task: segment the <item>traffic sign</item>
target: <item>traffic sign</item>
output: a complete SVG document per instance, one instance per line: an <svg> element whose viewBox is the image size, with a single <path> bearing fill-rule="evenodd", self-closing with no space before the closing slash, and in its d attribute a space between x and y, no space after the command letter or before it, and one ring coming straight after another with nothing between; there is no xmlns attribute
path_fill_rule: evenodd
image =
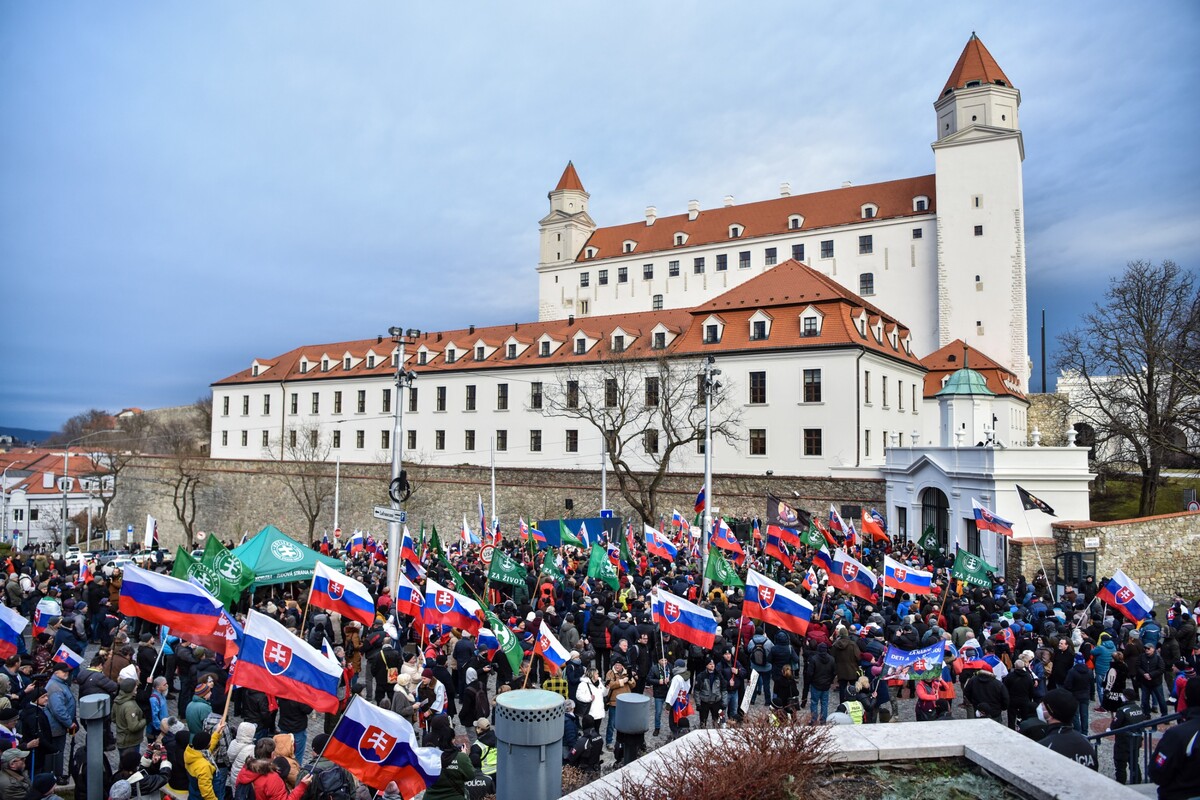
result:
<svg viewBox="0 0 1200 800"><path fill-rule="evenodd" d="M406 511L397 509L386 506L374 506L374 517L381 520L398 523L402 524L406 522Z"/></svg>
<svg viewBox="0 0 1200 800"><path fill-rule="evenodd" d="M490 567L494 554L494 546L490 545L484 545L481 550L481 560Z"/></svg>
<svg viewBox="0 0 1200 800"><path fill-rule="evenodd" d="M604 519L611 519L614 515L612 509L601 509L599 513L600 517Z"/></svg>
<svg viewBox="0 0 1200 800"><path fill-rule="evenodd" d="M1195 501L1188 502L1187 511L1196 511L1200 510L1200 502Z"/></svg>

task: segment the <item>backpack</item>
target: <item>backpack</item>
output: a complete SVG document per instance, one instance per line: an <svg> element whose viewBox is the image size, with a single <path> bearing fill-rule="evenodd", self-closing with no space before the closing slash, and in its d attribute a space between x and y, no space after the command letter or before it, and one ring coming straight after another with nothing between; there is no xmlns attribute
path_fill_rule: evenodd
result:
<svg viewBox="0 0 1200 800"><path fill-rule="evenodd" d="M255 791L253 787L253 783L243 783L235 785L233 793L233 800L255 800Z"/></svg>
<svg viewBox="0 0 1200 800"><path fill-rule="evenodd" d="M314 778L306 795L307 800L351 800L350 783L347 779L344 769L336 765L321 769L317 769L313 771Z"/></svg>
<svg viewBox="0 0 1200 800"><path fill-rule="evenodd" d="M768 665L768 659L764 640L754 641L750 656L752 664L758 667L764 667Z"/></svg>

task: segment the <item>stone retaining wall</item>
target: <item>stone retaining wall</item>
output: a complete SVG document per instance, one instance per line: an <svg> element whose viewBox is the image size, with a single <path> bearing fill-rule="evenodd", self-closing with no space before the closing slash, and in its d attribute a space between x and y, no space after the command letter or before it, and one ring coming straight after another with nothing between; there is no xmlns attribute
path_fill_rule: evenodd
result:
<svg viewBox="0 0 1200 800"><path fill-rule="evenodd" d="M299 469L296 463L201 459L196 528L238 541L243 532L256 532L269 523L301 540L307 533L307 523L280 476ZM518 514L528 521L536 519L598 516L600 505L600 476L597 470L496 469L496 491L502 529L516 531ZM767 491L789 499L796 490L802 498L796 504L813 512L827 513L830 503L884 507L885 483L876 479L841 479L806 476L752 476L714 475L714 495L722 512L734 516L762 515ZM410 528L415 533L422 523L435 524L443 535L458 533L465 512L473 529L478 525L477 498L482 496L490 511L490 472L480 467L433 467L406 463L408 474L416 489L407 506ZM183 529L172 506L171 488L162 482L170 477L175 462L170 457L143 457L132 463L120 477L117 495L110 517L110 528L121 529L131 522L140 536L147 513L158 519L161 545L170 548L183 543ZM386 492L390 474L389 464L343 464L341 468L339 524L343 531L358 529L382 532L387 526L372 517L372 506L388 504ZM702 475L680 474L668 477L659 500L659 512L669 515L673 507L690 518L696 493L704 481ZM631 509L622 501L614 475L608 474L608 500L616 515L631 515ZM332 498L318 518L315 537L319 539L323 529L334 530ZM329 464L320 468L332 487L336 466ZM565 500L573 500L572 512L565 511Z"/></svg>
<svg viewBox="0 0 1200 800"><path fill-rule="evenodd" d="M1095 552L1098 577L1111 576L1116 569L1123 569L1157 602L1167 601L1176 591L1193 600L1200 595L1200 512L1182 512L1137 519L1105 522L1088 522L1066 521L1054 523L1052 527L1057 550L1061 552L1072 551ZM1089 538L1099 539L1098 547L1088 547L1084 541Z"/></svg>
<svg viewBox="0 0 1200 800"><path fill-rule="evenodd" d="M1066 432L1069 425L1068 419L1070 409L1067 395L1054 393L1028 395L1030 406L1027 412L1027 430L1030 437L1036 429L1041 432L1041 446L1055 447L1066 446L1067 442Z"/></svg>

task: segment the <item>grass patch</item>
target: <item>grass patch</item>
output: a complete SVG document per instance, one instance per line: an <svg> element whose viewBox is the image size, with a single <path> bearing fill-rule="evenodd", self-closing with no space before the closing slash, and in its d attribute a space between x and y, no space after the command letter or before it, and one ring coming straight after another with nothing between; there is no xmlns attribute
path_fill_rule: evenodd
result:
<svg viewBox="0 0 1200 800"><path fill-rule="evenodd" d="M963 758L945 758L919 761L895 761L874 765L852 764L838 765L819 778L811 796L811 800L846 800L849 796L866 800L1008 800L1023 797L1021 793Z"/></svg>
<svg viewBox="0 0 1200 800"><path fill-rule="evenodd" d="M1104 491L1092 490L1090 500L1091 516L1094 521L1107 521L1137 518L1140 490L1140 481L1135 478L1109 478L1102 482ZM1200 494L1200 477L1180 478L1171 477L1165 480L1164 484L1159 487L1156 514L1176 513L1186 510L1183 501L1184 490L1189 488L1195 490Z"/></svg>

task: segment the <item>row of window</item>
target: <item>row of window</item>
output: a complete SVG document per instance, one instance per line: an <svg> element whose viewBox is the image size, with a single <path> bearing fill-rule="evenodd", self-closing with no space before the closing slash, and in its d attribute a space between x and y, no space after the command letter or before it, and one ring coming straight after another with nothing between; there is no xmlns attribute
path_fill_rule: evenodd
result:
<svg viewBox="0 0 1200 800"><path fill-rule="evenodd" d="M804 428L802 432L802 456L823 456L823 430L818 428ZM749 440L749 456L767 456L767 430L762 428L752 428L748 430Z"/></svg>
<svg viewBox="0 0 1200 800"><path fill-rule="evenodd" d="M375 354L368 354L365 359L367 369L374 369L381 361ZM328 358L322 358L319 365L321 372L327 372L331 370L333 362ZM354 364L352 357L346 356L340 362L343 370L349 371L353 368ZM301 374L306 374L313 365L306 359L302 359L299 366ZM392 367L396 365L397 356L394 353L391 357ZM253 375L258 376L260 367L256 366L253 369Z"/></svg>
<svg viewBox="0 0 1200 800"><path fill-rule="evenodd" d="M873 383L871 370L863 370L863 405L873 405L872 394ZM889 377L882 374L879 378L881 406L885 409L890 408ZM900 411L905 411L905 385L903 381L896 380L895 397ZM917 382L909 383L910 406L913 411L917 411Z"/></svg>
<svg viewBox="0 0 1200 800"><path fill-rule="evenodd" d="M367 390L357 390L354 403L355 413L362 414L367 412ZM391 413L391 387L382 389L380 413ZM333 394L333 414L343 414L343 392L337 389ZM320 413L320 392L311 392L311 413L316 414ZM241 401L241 413L244 417L250 414L251 395L243 395ZM299 394L294 392L290 396L290 413L294 415L299 413ZM271 394L262 396L262 415L271 415ZM222 416L230 416L231 397L227 395L222 398Z"/></svg>

